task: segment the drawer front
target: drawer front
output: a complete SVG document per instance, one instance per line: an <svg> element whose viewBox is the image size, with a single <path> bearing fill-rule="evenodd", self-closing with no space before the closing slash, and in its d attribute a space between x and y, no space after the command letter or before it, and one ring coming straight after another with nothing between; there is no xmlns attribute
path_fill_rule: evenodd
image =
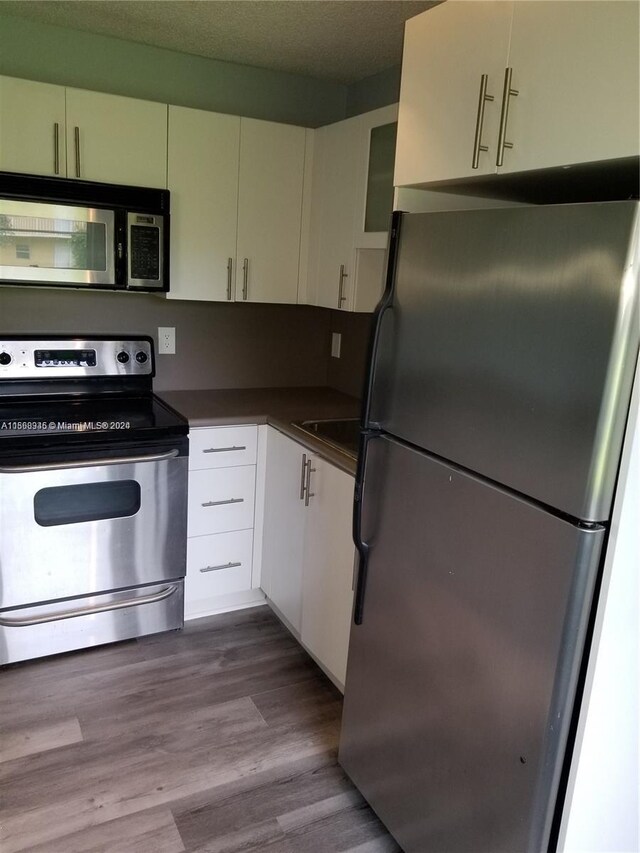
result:
<svg viewBox="0 0 640 853"><path fill-rule="evenodd" d="M255 466L238 467L210 470L192 471L189 475L188 524L188 537L252 528L254 524L254 503L256 470Z"/></svg>
<svg viewBox="0 0 640 853"><path fill-rule="evenodd" d="M253 533L252 529L193 538L188 540L187 557L187 575L185 589L185 600L187 604L251 589Z"/></svg>
<svg viewBox="0 0 640 853"><path fill-rule="evenodd" d="M257 425L236 427L203 428L190 430L190 445L189 466L191 470L232 467L255 464L257 452Z"/></svg>

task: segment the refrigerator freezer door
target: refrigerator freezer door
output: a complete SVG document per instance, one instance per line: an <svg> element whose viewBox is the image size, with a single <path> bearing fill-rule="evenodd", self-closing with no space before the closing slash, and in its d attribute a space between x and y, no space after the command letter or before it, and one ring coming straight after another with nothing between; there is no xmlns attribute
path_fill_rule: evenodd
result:
<svg viewBox="0 0 640 853"><path fill-rule="evenodd" d="M585 530L424 454L384 438L372 440L365 475L362 532L370 547L362 625L352 625L340 751L342 765L407 853L513 853L546 849L557 791L604 529Z"/></svg>
<svg viewBox="0 0 640 853"><path fill-rule="evenodd" d="M577 518L600 522L609 516L640 333L638 314L637 201L403 215L401 220L393 304L382 319L369 420L384 431Z"/></svg>

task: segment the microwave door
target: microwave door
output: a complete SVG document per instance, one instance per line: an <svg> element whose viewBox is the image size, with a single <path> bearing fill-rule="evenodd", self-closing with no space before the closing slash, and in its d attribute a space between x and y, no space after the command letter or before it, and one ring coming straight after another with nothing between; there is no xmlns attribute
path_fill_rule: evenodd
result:
<svg viewBox="0 0 640 853"><path fill-rule="evenodd" d="M114 211L106 209L60 205L55 203L0 199L0 281L8 283L55 284L78 286L113 286L115 282L114 235Z"/></svg>

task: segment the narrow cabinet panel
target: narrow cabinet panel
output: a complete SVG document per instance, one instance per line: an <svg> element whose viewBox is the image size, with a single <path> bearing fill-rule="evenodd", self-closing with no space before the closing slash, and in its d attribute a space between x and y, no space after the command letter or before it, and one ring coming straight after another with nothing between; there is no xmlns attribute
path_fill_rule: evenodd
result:
<svg viewBox="0 0 640 853"><path fill-rule="evenodd" d="M65 122L65 87L7 77L0 77L0 170L5 171L53 176L66 177Z"/></svg>
<svg viewBox="0 0 640 853"><path fill-rule="evenodd" d="M514 6L509 65L512 69L512 88L518 92L509 105L506 139L513 147L506 150L500 172L513 172L609 159L637 156L639 148L639 6L638 2L565 0L548 3L531 0L519 0Z"/></svg>
<svg viewBox="0 0 640 853"><path fill-rule="evenodd" d="M171 192L171 220L172 240L171 263L171 290L167 298L215 301L233 301L237 272L235 259L236 253L240 117L181 107L170 106L168 128L168 187Z"/></svg>
<svg viewBox="0 0 640 853"><path fill-rule="evenodd" d="M297 299L305 151L305 128L242 117L241 124L236 291L236 301L283 303L296 303Z"/></svg>
<svg viewBox="0 0 640 853"><path fill-rule="evenodd" d="M66 93L66 138L68 177L85 180L164 188L166 184L167 150L167 105L159 103L78 89L67 88Z"/></svg>
<svg viewBox="0 0 640 853"><path fill-rule="evenodd" d="M337 309L348 310L352 308L354 264L354 233L357 199L357 184L360 160L365 158L361 148L361 119L356 117L320 128L316 132L313 175L313 193L312 230L313 250L311 254L311 302L319 306Z"/></svg>
<svg viewBox="0 0 640 853"><path fill-rule="evenodd" d="M302 447L273 428L268 428L267 443L262 549L262 566L261 583L263 590L295 632L299 634L302 606L302 583L305 517L304 486L306 471L303 465L310 454Z"/></svg>
<svg viewBox="0 0 640 853"><path fill-rule="evenodd" d="M469 176L496 173L496 151L504 71L507 61L513 3L500 0L481 2L463 2L443 3L408 21L405 31L394 183L400 187ZM542 54L538 53L538 63L543 61Z"/></svg>
<svg viewBox="0 0 640 853"><path fill-rule="evenodd" d="M341 686L345 681L353 598L352 586L355 551L351 535L351 519L353 503L354 478L327 462L314 457L312 463L313 471L309 479L310 494L304 545L304 570L302 600L301 641Z"/></svg>

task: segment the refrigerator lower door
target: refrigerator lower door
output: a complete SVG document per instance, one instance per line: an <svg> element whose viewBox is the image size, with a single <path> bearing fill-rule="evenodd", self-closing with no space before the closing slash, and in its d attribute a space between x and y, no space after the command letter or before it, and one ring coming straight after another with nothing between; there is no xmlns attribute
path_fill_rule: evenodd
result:
<svg viewBox="0 0 640 853"><path fill-rule="evenodd" d="M584 530L538 507L389 438L371 441L364 485L362 532L370 547L362 624L352 626L339 761L407 853L512 853L547 849L590 607L605 530Z"/></svg>

